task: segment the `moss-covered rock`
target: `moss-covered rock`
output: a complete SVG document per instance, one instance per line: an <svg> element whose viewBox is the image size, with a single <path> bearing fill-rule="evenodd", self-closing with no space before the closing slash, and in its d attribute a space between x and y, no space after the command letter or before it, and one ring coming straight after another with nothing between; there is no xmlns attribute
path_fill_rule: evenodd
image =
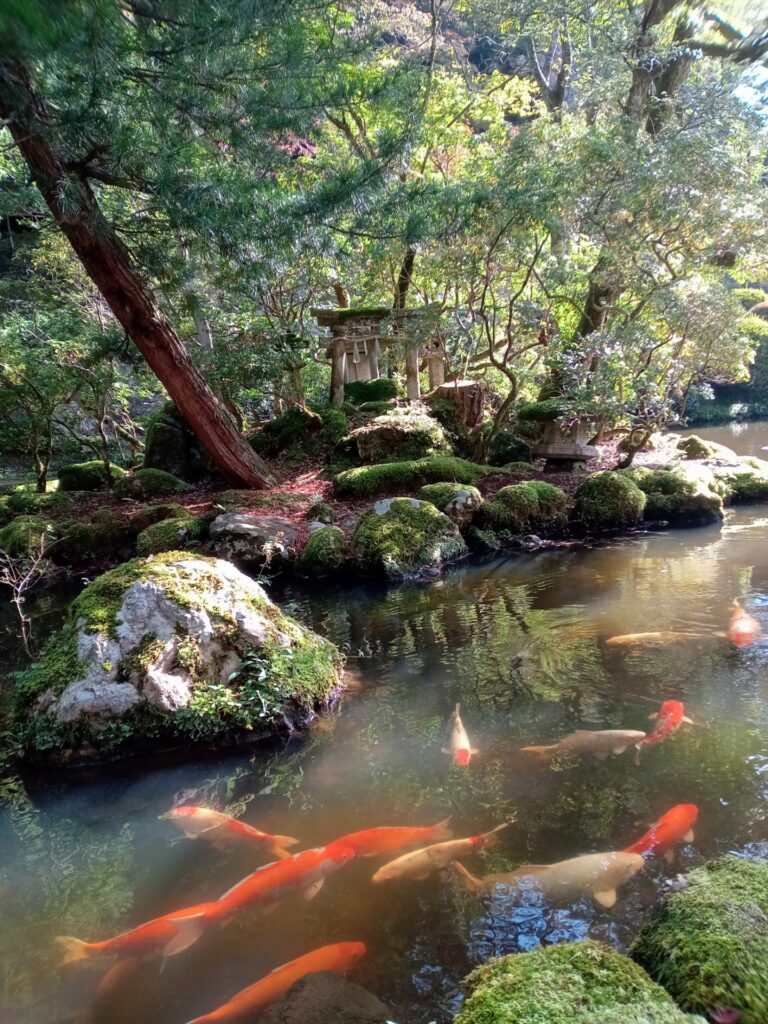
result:
<svg viewBox="0 0 768 1024"><path fill-rule="evenodd" d="M624 529L637 525L642 519L647 500L646 496L633 480L625 474L613 471L602 471L591 476L578 487L574 495L573 517L576 523L585 530L608 531Z"/></svg>
<svg viewBox="0 0 768 1024"><path fill-rule="evenodd" d="M735 464L712 466L710 470L718 482L725 490L725 495L728 501L734 503L760 502L768 500L768 462L755 457L738 457Z"/></svg>
<svg viewBox="0 0 768 1024"><path fill-rule="evenodd" d="M93 514L90 522L77 522L62 526L60 540L52 550L52 558L57 563L71 566L84 565L90 562L114 562L133 556L135 529L128 518L110 509L100 509Z"/></svg>
<svg viewBox="0 0 768 1024"><path fill-rule="evenodd" d="M0 552L13 558L27 556L35 553L42 547L47 548L56 540L54 528L46 519L39 516L23 515L15 518L7 525L0 530Z"/></svg>
<svg viewBox="0 0 768 1024"><path fill-rule="evenodd" d="M58 756L91 757L116 749L127 752L146 742L231 740L287 714L305 714L328 700L339 683L341 658L333 646L279 611L259 585L226 562L182 552L171 552L151 558L134 559L99 577L72 603L66 625L49 641L40 660L19 678L12 709L14 734L30 754L53 750Z"/></svg>
<svg viewBox="0 0 768 1024"><path fill-rule="evenodd" d="M566 406L562 399L555 397L533 402L523 403L517 410L517 419L523 422L544 422L556 420L566 412Z"/></svg>
<svg viewBox="0 0 768 1024"><path fill-rule="evenodd" d="M531 464L531 448L528 442L510 429L503 429L496 436L490 446L488 457L488 461L490 465L502 467L512 463Z"/></svg>
<svg viewBox="0 0 768 1024"><path fill-rule="evenodd" d="M332 406L325 406L316 410L322 421L325 435L328 441L333 444L339 441L348 434L349 426L349 422L346 413L340 408Z"/></svg>
<svg viewBox="0 0 768 1024"><path fill-rule="evenodd" d="M204 520L188 515L178 517L166 518L147 527L137 535L136 552L138 556L145 556L173 550L180 550L198 541L204 535L206 526Z"/></svg>
<svg viewBox="0 0 768 1024"><path fill-rule="evenodd" d="M159 469L144 468L123 476L116 481L113 490L114 495L119 498L131 498L137 500L147 500L183 491L189 489L189 485L182 480L171 474Z"/></svg>
<svg viewBox="0 0 768 1024"><path fill-rule="evenodd" d="M644 516L647 521L665 520L674 526L702 526L722 521L724 515L722 495L717 492L715 477L708 471L686 465L674 466L667 469L652 469L640 467L619 471L635 483L647 497Z"/></svg>
<svg viewBox="0 0 768 1024"><path fill-rule="evenodd" d="M54 490L38 492L29 485L20 485L13 488L5 497L4 506L8 511L9 518L18 515L35 515L39 514L61 516L74 507L75 502L71 494Z"/></svg>
<svg viewBox="0 0 768 1024"><path fill-rule="evenodd" d="M216 553L238 564L251 567L274 563L278 564L291 563L298 552L300 530L293 521L280 516L239 513L225 513L214 518L209 528L211 543Z"/></svg>
<svg viewBox="0 0 768 1024"><path fill-rule="evenodd" d="M60 491L92 491L106 489L108 485L103 462L99 460L92 460L81 463L73 464L61 467L58 473L58 486ZM125 471L120 467L110 463L110 471L114 482L123 476Z"/></svg>
<svg viewBox="0 0 768 1024"><path fill-rule="evenodd" d="M212 497L212 503L215 508L227 511L276 511L289 509L293 510L301 507L311 501L311 497L298 492L288 492L277 489L265 491L245 490L230 489L216 494Z"/></svg>
<svg viewBox="0 0 768 1024"><path fill-rule="evenodd" d="M741 1024L764 1024L768 1019L768 865L729 856L696 869L687 876L688 887L667 897L632 947L632 955L685 1009L710 1014L722 1006L739 1011Z"/></svg>
<svg viewBox="0 0 768 1024"><path fill-rule="evenodd" d="M476 525L481 529L512 535L530 533L545 534L564 529L567 522L567 496L562 490L544 482L536 481L528 481L500 488L481 508L476 518Z"/></svg>
<svg viewBox="0 0 768 1024"><path fill-rule="evenodd" d="M595 941L587 940L545 947L489 961L472 972L464 982L469 995L454 1024L598 1024L628 1024L633 1021L654 1024L691 1024L696 1021L679 1010L666 992L629 958Z"/></svg>
<svg viewBox="0 0 768 1024"><path fill-rule="evenodd" d="M360 520L352 539L352 548L356 564L363 573L398 578L427 569L439 569L446 563L466 554L467 548L455 524L430 503L411 498L391 498L378 501Z"/></svg>
<svg viewBox="0 0 768 1024"><path fill-rule="evenodd" d="M361 406L366 403L379 402L386 402L398 396L398 385L394 379L382 377L373 380L352 382L347 383L344 390L345 400L355 406Z"/></svg>
<svg viewBox="0 0 768 1024"><path fill-rule="evenodd" d="M187 422L172 402L168 403L151 417L147 427L143 464L144 468L162 470L186 482L195 483L214 472L214 467L207 453Z"/></svg>
<svg viewBox="0 0 768 1024"><path fill-rule="evenodd" d="M362 413L368 413L378 415L384 414L390 411L393 407L393 401L366 401L358 406L358 411Z"/></svg>
<svg viewBox="0 0 768 1024"><path fill-rule="evenodd" d="M324 431L324 423L319 414L309 409L296 407L292 407L266 424L250 439L251 446L260 454L266 456L274 456L306 441L307 438Z"/></svg>
<svg viewBox="0 0 768 1024"><path fill-rule="evenodd" d="M334 512L332 507L324 502L314 502L307 511L305 518L311 522L321 522L329 526L334 521Z"/></svg>
<svg viewBox="0 0 768 1024"><path fill-rule="evenodd" d="M439 482L426 485L420 488L417 494L417 499L429 502L441 511L445 511L445 507L458 496L467 493L472 494L477 499L482 500L478 489L469 485L453 482Z"/></svg>
<svg viewBox="0 0 768 1024"><path fill-rule="evenodd" d="M360 467L344 471L336 476L334 482L334 491L339 496L361 497L415 490L427 483L451 481L467 484L474 484L491 469L448 455L435 455L423 459Z"/></svg>
<svg viewBox="0 0 768 1024"><path fill-rule="evenodd" d="M132 532L137 535L149 527L166 519L177 518L183 518L189 514L184 506L177 503L170 502L140 507L132 514L128 520Z"/></svg>
<svg viewBox="0 0 768 1024"><path fill-rule="evenodd" d="M333 526L326 526L312 532L298 559L298 567L301 573L311 576L322 576L333 573L341 568L348 559L345 536L340 528Z"/></svg>
<svg viewBox="0 0 768 1024"><path fill-rule="evenodd" d="M367 464L417 459L442 452L450 452L450 446L442 426L422 409L410 407L406 409L395 409L384 415L376 417L367 424L352 431L349 437L354 441L360 460Z"/></svg>
<svg viewBox="0 0 768 1024"><path fill-rule="evenodd" d="M737 461L736 453L731 449L716 442L706 441L696 435L691 435L680 439L677 443L676 448L684 458L690 460L707 459L711 458L732 461Z"/></svg>

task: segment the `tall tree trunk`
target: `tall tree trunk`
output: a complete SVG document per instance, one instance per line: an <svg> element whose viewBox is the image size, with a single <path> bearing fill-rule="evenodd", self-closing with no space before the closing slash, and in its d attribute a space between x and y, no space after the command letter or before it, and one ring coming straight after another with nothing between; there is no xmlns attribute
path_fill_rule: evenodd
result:
<svg viewBox="0 0 768 1024"><path fill-rule="evenodd" d="M131 263L129 253L104 216L85 175L68 171L62 156L54 151L48 141L53 115L35 91L26 70L19 65L0 63L0 117L4 120L56 222L114 314L152 369L224 477L238 487L266 488L275 482L270 470L238 432L233 421L195 367L187 351Z"/></svg>

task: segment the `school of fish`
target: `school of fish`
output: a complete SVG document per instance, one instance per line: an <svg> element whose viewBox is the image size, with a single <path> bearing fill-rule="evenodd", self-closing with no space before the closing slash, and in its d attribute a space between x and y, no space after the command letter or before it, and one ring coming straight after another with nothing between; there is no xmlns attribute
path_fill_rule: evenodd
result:
<svg viewBox="0 0 768 1024"><path fill-rule="evenodd" d="M647 859L659 856L672 863L679 845L692 842L699 809L694 803L680 803L663 813L640 838L623 849L586 853L549 864L524 864L510 871L474 876L460 861L497 845L509 822L503 822L488 831L464 838L453 838L450 817L428 827L373 827L341 836L323 846L292 853L288 851L301 843L298 838L268 833L213 808L183 804L161 816L192 840L201 840L221 849L235 844L276 858L254 871L214 900L169 912L112 937L91 942L65 935L55 939L64 954L59 966L109 956L120 966L155 957L172 957L191 947L208 930L223 925L248 908L267 914L292 894L313 900L329 878L354 859L395 855L371 875L373 885L408 880L416 883L441 870L452 869L452 876L467 891L481 896L533 892L557 905L588 897L606 909L616 905L619 890L644 868ZM360 941L342 941L311 950L262 977L211 1011L195 1018L188 1024L245 1024L308 973L332 971L346 976L367 952ZM604 759L662 744L686 724L694 725L679 700L666 700L650 717L655 723L650 732L629 729L579 730L548 744L523 747L520 752L546 764L559 756ZM458 767L466 768L480 751L472 745L457 703L452 714L449 745L442 749ZM733 601L727 638L736 647L750 646L760 634L760 626L739 601ZM609 638L608 645L621 646L647 642L665 643L707 634L665 633L632 634Z"/></svg>

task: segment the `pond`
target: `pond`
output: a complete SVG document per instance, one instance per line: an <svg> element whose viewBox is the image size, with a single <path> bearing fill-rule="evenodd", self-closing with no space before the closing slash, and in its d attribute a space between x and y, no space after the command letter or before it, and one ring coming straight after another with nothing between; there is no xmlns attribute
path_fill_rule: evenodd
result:
<svg viewBox="0 0 768 1024"><path fill-rule="evenodd" d="M708 440L722 444L732 449L737 455L746 456L752 456L764 459L768 458L768 421L758 420L759 421L741 422L734 421L723 425L704 428L693 428L675 432L684 436L693 435L703 436Z"/></svg>
<svg viewBox="0 0 768 1024"><path fill-rule="evenodd" d="M768 509L748 506L730 512L725 528L638 535L585 550L561 549L461 566L437 582L388 588L366 586L282 587L274 596L306 622L344 647L355 689L308 733L268 749L222 754L204 752L191 761L131 764L75 781L52 772L25 779L6 774L0 832L0 902L1 1022L44 1024L89 1020L114 1024L143 1020L180 1024L214 1008L276 966L324 943L349 939L365 941L369 952L353 976L387 1002L398 1024L446 1023L460 1004L460 979L486 957L589 935L625 948L665 887L684 869L730 850L768 856ZM496 851L464 861L474 875L623 847L637 839L654 819L677 802L694 802L701 808L695 838L672 867L659 858L621 890L614 909L599 908L589 899L554 908L533 896L482 901L463 890L448 871L421 881L370 882L382 859L359 860L337 873L311 903L290 897L268 918L247 911L163 965L151 960L97 992L108 963L76 964L58 971L55 935L104 938L165 912L216 897L264 861L244 851L222 852L200 841L185 841L161 815L182 800L225 809L264 830L296 837L310 847L348 832L378 825L429 825L451 815L456 836L471 835L510 820ZM550 742L575 729L648 728L648 717L665 699L680 699L696 724L643 754L549 766L519 752L524 745ZM751 648L735 649L717 634L727 625L729 602L738 594L767 631ZM453 707L460 700L466 728L479 752L464 769L443 754ZM616 647L604 643L615 634L676 629L704 634L676 645ZM37 629L52 628L51 597L47 618Z"/></svg>

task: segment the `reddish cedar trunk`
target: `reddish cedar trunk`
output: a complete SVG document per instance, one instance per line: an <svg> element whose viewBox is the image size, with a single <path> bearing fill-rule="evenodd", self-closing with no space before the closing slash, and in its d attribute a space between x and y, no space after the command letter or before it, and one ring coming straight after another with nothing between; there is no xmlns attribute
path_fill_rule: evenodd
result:
<svg viewBox="0 0 768 1024"><path fill-rule="evenodd" d="M55 152L40 130L51 123L51 115L34 91L24 68L0 64L0 116L6 123L32 175L55 220L112 311L160 381L225 478L238 487L265 488L274 482L271 472L237 430L233 420L197 371L186 349L132 265L130 255L102 213L86 177L68 172L61 156ZM66 206L60 201L66 195Z"/></svg>

